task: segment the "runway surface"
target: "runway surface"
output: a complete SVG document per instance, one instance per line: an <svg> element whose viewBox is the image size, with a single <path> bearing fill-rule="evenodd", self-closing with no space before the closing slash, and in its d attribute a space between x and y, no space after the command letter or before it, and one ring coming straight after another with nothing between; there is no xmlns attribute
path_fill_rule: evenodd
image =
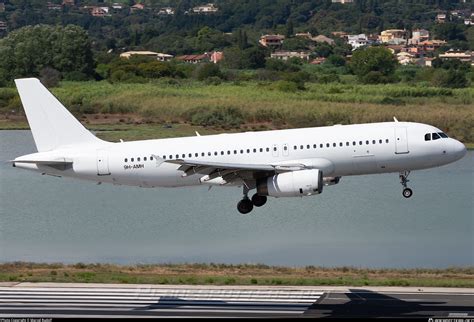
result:
<svg viewBox="0 0 474 322"><path fill-rule="evenodd" d="M426 289L404 288L363 288L321 287L221 286L130 285L87 284L36 283L2 283L0 287L0 317L170 317L405 317L474 317L474 289Z"/></svg>

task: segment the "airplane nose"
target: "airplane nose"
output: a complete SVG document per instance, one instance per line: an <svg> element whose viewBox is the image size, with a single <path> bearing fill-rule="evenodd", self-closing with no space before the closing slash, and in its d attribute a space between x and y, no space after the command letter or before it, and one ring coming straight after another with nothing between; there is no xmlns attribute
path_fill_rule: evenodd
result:
<svg viewBox="0 0 474 322"><path fill-rule="evenodd" d="M467 150L464 144L456 140L452 140L451 146L451 150L453 154L457 161L458 160L462 158L466 155L467 151Z"/></svg>

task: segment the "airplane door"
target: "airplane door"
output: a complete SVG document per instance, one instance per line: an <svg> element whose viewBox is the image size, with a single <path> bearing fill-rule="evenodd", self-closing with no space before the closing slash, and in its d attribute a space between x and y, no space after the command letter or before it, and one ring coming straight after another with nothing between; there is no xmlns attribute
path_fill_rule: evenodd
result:
<svg viewBox="0 0 474 322"><path fill-rule="evenodd" d="M272 148L272 151L273 157L278 157L279 154L278 149L278 145L274 144Z"/></svg>
<svg viewBox="0 0 474 322"><path fill-rule="evenodd" d="M282 152L283 156L287 156L289 155L289 151L288 144L284 144L283 147L283 148Z"/></svg>
<svg viewBox="0 0 474 322"><path fill-rule="evenodd" d="M395 154L404 154L409 153L408 147L407 134L407 128L403 127L396 127L395 130Z"/></svg>
<svg viewBox="0 0 474 322"><path fill-rule="evenodd" d="M106 175L110 175L108 154L106 150L98 150L97 153L97 174L100 176Z"/></svg>

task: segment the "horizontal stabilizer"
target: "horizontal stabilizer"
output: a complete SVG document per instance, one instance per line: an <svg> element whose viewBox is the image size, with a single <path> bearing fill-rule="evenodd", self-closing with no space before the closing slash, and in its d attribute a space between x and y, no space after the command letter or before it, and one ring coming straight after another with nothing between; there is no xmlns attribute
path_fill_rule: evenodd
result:
<svg viewBox="0 0 474 322"><path fill-rule="evenodd" d="M8 162L15 163L27 163L31 164L50 165L65 165L74 163L72 161L60 160L11 160Z"/></svg>

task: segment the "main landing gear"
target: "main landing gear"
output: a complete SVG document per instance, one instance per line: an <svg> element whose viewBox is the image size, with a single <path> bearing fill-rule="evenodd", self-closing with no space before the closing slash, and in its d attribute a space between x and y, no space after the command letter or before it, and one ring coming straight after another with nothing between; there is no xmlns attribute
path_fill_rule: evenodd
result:
<svg viewBox="0 0 474 322"><path fill-rule="evenodd" d="M251 199L248 196L249 189L245 184L243 190L244 196L242 200L238 202L237 207L238 211L242 214L246 214L250 213L253 209L254 206L259 207L263 206L266 202L267 201L267 197L265 196L261 196L256 193L253 195Z"/></svg>
<svg viewBox="0 0 474 322"><path fill-rule="evenodd" d="M407 183L410 181L407 179L410 173L410 171L403 171L405 172L400 172L399 176L400 180L400 182L404 188L402 192L402 195L406 198L410 198L413 194L413 190L407 187Z"/></svg>

